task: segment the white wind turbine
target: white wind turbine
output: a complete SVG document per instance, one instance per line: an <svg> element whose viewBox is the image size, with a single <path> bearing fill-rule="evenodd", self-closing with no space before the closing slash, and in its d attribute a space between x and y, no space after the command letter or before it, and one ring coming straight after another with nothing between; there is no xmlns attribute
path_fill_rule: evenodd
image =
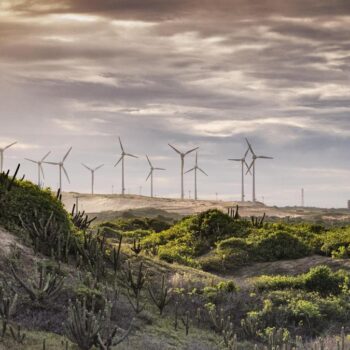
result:
<svg viewBox="0 0 350 350"><path fill-rule="evenodd" d="M207 173L198 166L198 152L196 152L195 165L194 167L186 172L187 173L194 171L194 199L196 200L198 199L197 184L197 170L198 170L204 174L204 175L208 176Z"/></svg>
<svg viewBox="0 0 350 350"><path fill-rule="evenodd" d="M248 168L247 173L249 172L252 167L253 171L253 181L252 200L254 204L256 201L256 194L255 175L255 165L256 159L273 159L273 157L264 156L260 156L256 155L250 143L246 137L246 141L248 145L248 147L252 155L252 161L249 167Z"/></svg>
<svg viewBox="0 0 350 350"><path fill-rule="evenodd" d="M247 157L249 150L249 146L248 148L243 157L244 158L232 159L227 159L231 161L241 162L241 201L244 202L245 200L245 196L244 179L244 166L246 166L247 170L249 167L246 161L246 157ZM249 172L250 174L250 169Z"/></svg>
<svg viewBox="0 0 350 350"><path fill-rule="evenodd" d="M16 142L14 142L2 148L0 148L0 172L3 172L3 167L4 155L4 151L16 144L17 144L17 140Z"/></svg>
<svg viewBox="0 0 350 350"><path fill-rule="evenodd" d="M154 170L167 170L163 168L153 167L153 166L148 156L146 155L147 160L150 166L150 172L147 177L146 180L147 181L150 177L151 189L151 196L153 199L153 174Z"/></svg>
<svg viewBox="0 0 350 350"><path fill-rule="evenodd" d="M185 153L181 152L173 146L170 144L168 144L174 151L180 155L181 161L181 199L184 199L184 162L185 156L186 156L200 147L197 147L186 152Z"/></svg>
<svg viewBox="0 0 350 350"><path fill-rule="evenodd" d="M42 163L44 163L45 159L50 155L51 151L48 152L48 153L43 156L39 161L37 161L27 158L24 159L33 163L37 164L38 170L38 185L40 188L41 184L41 174L44 180L44 177L45 179Z"/></svg>
<svg viewBox="0 0 350 350"><path fill-rule="evenodd" d="M105 165L103 164L94 168L91 168L86 165L82 163L82 167L83 166L88 170L91 172L91 193L93 196L94 192L94 185L95 175L95 171L96 171Z"/></svg>
<svg viewBox="0 0 350 350"><path fill-rule="evenodd" d="M124 164L124 160L125 156L133 157L134 158L138 158L138 157L129 153L126 153L122 144L120 137L118 137L122 153L121 152L121 156L118 161L114 166L115 168L121 161L122 163L122 195L126 194L125 193L125 179L124 168L125 170Z"/></svg>
<svg viewBox="0 0 350 350"><path fill-rule="evenodd" d="M62 186L62 169L64 173L69 183L70 183L70 180L67 172L64 166L64 163L72 149L72 147L71 146L63 158L61 162L52 162L44 161L43 163L54 165L58 165L59 169L59 188L63 193Z"/></svg>

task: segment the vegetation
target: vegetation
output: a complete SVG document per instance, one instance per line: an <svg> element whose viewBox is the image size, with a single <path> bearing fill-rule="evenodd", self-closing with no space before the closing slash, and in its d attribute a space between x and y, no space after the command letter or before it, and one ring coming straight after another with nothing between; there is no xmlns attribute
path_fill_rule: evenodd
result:
<svg viewBox="0 0 350 350"><path fill-rule="evenodd" d="M21 247L12 247L11 251L0 250L0 303L1 341L7 349L17 348L19 344L27 349L67 349L72 345L81 350L100 349L104 350L133 348L226 349L326 349L349 349L347 335L350 325L350 275L345 268L336 270L322 264L298 274L262 275L252 281L237 281L223 277L245 265L303 258L313 255L320 255L347 260L350 253L350 227L331 226L301 222L270 221L266 216L247 218L239 216L239 208L230 210L228 215L218 210L211 210L184 218L173 224L158 218L120 218L93 226L93 220L84 213L66 212L60 201L60 192L56 195L9 174L0 174L0 224L14 234ZM219 272L217 276L202 270Z"/></svg>

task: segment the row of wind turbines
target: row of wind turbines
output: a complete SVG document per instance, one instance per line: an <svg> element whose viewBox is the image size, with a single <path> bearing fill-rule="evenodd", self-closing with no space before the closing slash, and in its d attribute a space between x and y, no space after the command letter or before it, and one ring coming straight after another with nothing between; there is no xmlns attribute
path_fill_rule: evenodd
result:
<svg viewBox="0 0 350 350"><path fill-rule="evenodd" d="M245 176L248 174L252 175L252 201L256 203L256 159L273 159L272 157L260 155L257 155L248 139L245 139L247 144L247 149L242 157L243 158L231 158L230 161L241 162L241 201L245 202ZM187 173L194 172L194 199L198 200L197 175L198 171L207 176L209 175L202 169L198 165L198 147L182 152L172 145L168 144L180 157L181 164L180 168L181 182L181 199L184 199L184 175ZM62 175L64 174L68 182L70 183L69 176L64 164L72 149L71 146L59 162L46 161L47 157L51 154L51 151L47 153L39 160L35 160L28 158L24 159L37 165L38 186L42 186L42 177L44 180L44 173L43 164L58 166L59 176L59 187L62 191ZM119 136L118 140L120 145L121 153L120 157L113 167L117 167L121 162L121 191L122 195L125 195L125 157L139 158L137 156L127 152L125 150L121 140ZM158 167L154 167L148 155L145 155L150 168L150 171L146 179L146 181L150 180L150 194L152 198L154 195L154 171L163 171L167 169ZM95 172L104 166L103 164L93 168L83 163L81 165L91 173L91 194L94 194ZM195 151L196 151L194 167L185 172L185 157ZM18 142L14 142L0 149L0 171L3 172L4 151L15 145ZM251 162L248 166L247 159L249 152L251 155Z"/></svg>

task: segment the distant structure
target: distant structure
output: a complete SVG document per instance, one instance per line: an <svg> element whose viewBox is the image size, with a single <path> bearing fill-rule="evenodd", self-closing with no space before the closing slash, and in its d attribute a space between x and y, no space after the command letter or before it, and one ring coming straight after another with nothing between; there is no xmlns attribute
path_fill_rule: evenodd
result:
<svg viewBox="0 0 350 350"><path fill-rule="evenodd" d="M65 155L62 159L61 162L52 162L44 161L43 163L54 165L57 165L59 169L59 188L61 191L61 192L63 191L62 186L62 171L63 171L69 183L70 183L70 180L67 172L64 166L64 163L72 149L72 147L71 146Z"/></svg>
<svg viewBox="0 0 350 350"><path fill-rule="evenodd" d="M348 200L348 208L350 211L350 200Z"/></svg>
<svg viewBox="0 0 350 350"><path fill-rule="evenodd" d="M194 151L198 149L199 147L194 148L186 152L181 152L173 146L170 144L168 144L174 151L180 155L181 161L181 199L184 199L184 160L187 155Z"/></svg>
<svg viewBox="0 0 350 350"><path fill-rule="evenodd" d="M42 186L41 179L41 174L44 180L44 177L45 179L44 172L42 164L49 155L50 155L51 151L49 151L41 160L37 161L27 158L24 159L33 163L37 164L38 170L38 178L37 183L40 188Z"/></svg>
<svg viewBox="0 0 350 350"><path fill-rule="evenodd" d="M103 164L94 168L91 168L86 165L82 163L83 168L84 167L91 172L91 193L93 196L94 192L94 187L95 175L95 171L96 171L105 165Z"/></svg>
<svg viewBox="0 0 350 350"><path fill-rule="evenodd" d="M194 199L197 200L198 200L197 182L197 170L198 170L204 174L204 175L208 176L207 173L198 166L198 152L196 152L195 165L193 168L185 172L188 173L194 171ZM191 191L188 192L191 193Z"/></svg>
<svg viewBox="0 0 350 350"><path fill-rule="evenodd" d="M305 201L304 192L304 188L302 188L301 191L301 207L305 207Z"/></svg>
<svg viewBox="0 0 350 350"><path fill-rule="evenodd" d="M251 167L253 171L253 183L252 198L252 202L255 203L256 203L256 193L255 174L255 163L257 159L273 159L273 157L264 156L260 156L256 155L250 143L246 137L246 141L248 145L248 147L252 155L252 161L246 173L246 174L250 171Z"/></svg>
<svg viewBox="0 0 350 350"><path fill-rule="evenodd" d="M124 164L124 160L125 156L133 157L134 158L138 158L138 157L132 154L128 153L125 152L123 145L121 141L120 137L118 137L120 145L121 151L121 156L117 162L114 166L115 168L121 161L122 163L122 192L121 190L122 195L125 195L125 175L124 168L125 170Z"/></svg>
<svg viewBox="0 0 350 350"><path fill-rule="evenodd" d="M154 194L153 191L153 174L154 170L161 170L163 171L167 169L162 168L154 167L151 162L148 156L146 154L146 157L150 167L150 171L146 179L146 182L150 177L150 187L151 185L150 194L153 199ZM142 190L142 187L141 188Z"/></svg>
<svg viewBox="0 0 350 350"><path fill-rule="evenodd" d="M3 168L4 156L4 151L16 144L17 144L17 141L16 141L12 143L4 147L5 148L0 148L0 172L3 172Z"/></svg>
<svg viewBox="0 0 350 350"><path fill-rule="evenodd" d="M243 157L241 158L229 159L227 160L239 162L241 163L241 202L244 202L245 200L245 194L244 179L245 171L244 173L244 168L245 166L247 170L249 168L247 162L246 163L246 158L248 154L249 150L249 146ZM250 169L249 172L251 175Z"/></svg>

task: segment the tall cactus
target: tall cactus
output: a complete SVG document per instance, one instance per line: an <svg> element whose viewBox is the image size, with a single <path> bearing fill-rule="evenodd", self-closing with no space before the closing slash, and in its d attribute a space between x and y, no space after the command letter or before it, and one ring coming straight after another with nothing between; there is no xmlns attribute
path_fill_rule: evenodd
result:
<svg viewBox="0 0 350 350"><path fill-rule="evenodd" d="M17 302L17 294L10 296L6 295L4 288L0 285L0 316L2 323L2 328L1 332L0 337L4 337L6 333L9 321L15 310Z"/></svg>
<svg viewBox="0 0 350 350"><path fill-rule="evenodd" d="M152 300L158 308L161 316L163 313L164 308L168 305L171 300L171 296L170 293L172 289L167 286L165 282L165 276L163 273L162 278L161 285L159 288L158 293L157 293L153 290L151 286L147 287Z"/></svg>

